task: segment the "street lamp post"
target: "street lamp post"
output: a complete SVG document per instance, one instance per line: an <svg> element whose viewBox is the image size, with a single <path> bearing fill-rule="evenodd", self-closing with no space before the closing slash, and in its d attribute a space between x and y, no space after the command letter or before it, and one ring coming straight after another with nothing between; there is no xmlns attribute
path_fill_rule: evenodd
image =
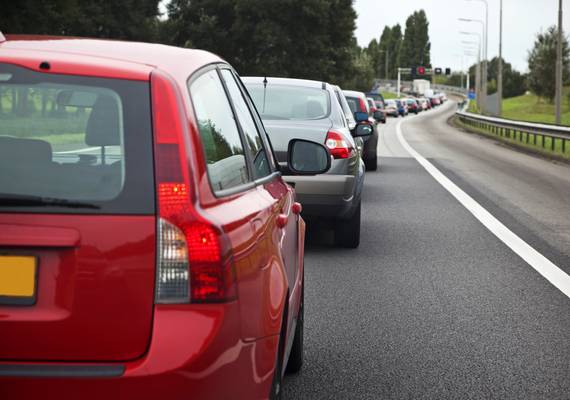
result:
<svg viewBox="0 0 570 400"><path fill-rule="evenodd" d="M469 67L467 70L466 93L467 91L467 94L470 90L470 78ZM477 58L477 54L472 52L469 52L464 50L464 54L465 56L469 56Z"/></svg>
<svg viewBox="0 0 570 400"><path fill-rule="evenodd" d="M500 0L500 5L499 28L499 56L498 60L497 83L498 110L498 116L501 117L502 113L503 88L503 73L502 50L502 42L503 20L503 0Z"/></svg>
<svg viewBox="0 0 570 400"><path fill-rule="evenodd" d="M481 108L482 113L486 111L487 84L487 65L486 60L487 56L485 47L484 43L486 39L486 24L481 20L477 19L459 18L460 21L465 22L473 23L477 23L481 25L481 34L483 38L480 37L483 49L483 53L482 56L483 62L481 78L482 83L480 95L481 99L477 101Z"/></svg>
<svg viewBox="0 0 570 400"><path fill-rule="evenodd" d="M483 67L483 94L486 100L487 92L487 88L488 72L487 74L488 66L487 62L488 56L488 4L487 0L466 0L469 1L477 1L482 2L485 6L485 23L484 44Z"/></svg>
<svg viewBox="0 0 570 400"><path fill-rule="evenodd" d="M480 33L474 32L469 32L461 31L460 34L474 36L478 38L477 46L478 44L478 51L477 49L478 58L476 70L476 79L475 83L476 91L476 98L478 109L482 109L481 104L482 106L481 97L481 80L482 82L481 75L481 42L482 42Z"/></svg>
<svg viewBox="0 0 570 400"><path fill-rule="evenodd" d="M556 115L556 124L561 124L561 109L562 87L562 75L563 71L562 60L562 42L563 38L562 27L563 22L562 18L563 14L563 1L559 0L558 24L557 47L556 72L555 93Z"/></svg>

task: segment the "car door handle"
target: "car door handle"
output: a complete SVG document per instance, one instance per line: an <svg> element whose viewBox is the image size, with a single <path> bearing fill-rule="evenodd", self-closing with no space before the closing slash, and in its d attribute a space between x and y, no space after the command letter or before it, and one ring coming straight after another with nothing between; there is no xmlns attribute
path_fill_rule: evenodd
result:
<svg viewBox="0 0 570 400"><path fill-rule="evenodd" d="M276 223L279 228L284 228L287 224L288 220L288 216L284 214L279 214L276 219Z"/></svg>
<svg viewBox="0 0 570 400"><path fill-rule="evenodd" d="M298 215L299 214L302 212L302 207L301 203L295 201L292 207L292 211L293 213Z"/></svg>

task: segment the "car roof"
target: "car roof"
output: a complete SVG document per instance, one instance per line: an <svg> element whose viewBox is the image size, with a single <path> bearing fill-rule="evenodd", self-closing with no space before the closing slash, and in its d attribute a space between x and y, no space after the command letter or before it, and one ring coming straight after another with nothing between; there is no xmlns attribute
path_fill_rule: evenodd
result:
<svg viewBox="0 0 570 400"><path fill-rule="evenodd" d="M316 88L323 89L327 87L332 89L332 85L322 81L310 80L291 78L270 77L252 76L246 76L241 78L244 83L248 83L263 84L264 79L267 79L268 84L282 85L287 86L298 86L312 88Z"/></svg>
<svg viewBox="0 0 570 400"><path fill-rule="evenodd" d="M72 64L76 67L84 66L99 75L114 76L113 72L120 77L128 76L129 71L133 74L132 78L136 79L143 75L148 79L148 74L152 69L159 68L176 75L183 71L186 77L205 65L224 61L217 56L204 50L189 49L159 44L111 40L33 35L6 35L6 41L0 41L0 60L4 62L15 62L20 61L30 67L36 64L39 59L50 62L54 67L50 72L58 73L57 62ZM87 74L81 73L80 68L76 68L80 74ZM118 74L117 69L123 72Z"/></svg>
<svg viewBox="0 0 570 400"><path fill-rule="evenodd" d="M355 97L357 97L366 98L366 96L363 92L348 90L343 90L344 94L348 96Z"/></svg>

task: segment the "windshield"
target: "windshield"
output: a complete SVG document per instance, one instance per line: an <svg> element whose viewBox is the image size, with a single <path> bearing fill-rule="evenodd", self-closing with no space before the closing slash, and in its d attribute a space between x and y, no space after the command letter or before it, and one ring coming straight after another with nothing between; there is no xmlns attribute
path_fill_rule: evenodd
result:
<svg viewBox="0 0 570 400"><path fill-rule="evenodd" d="M272 120L272 119L293 120L312 120L326 118L330 113L330 97L328 91L318 88L312 88L297 86L273 85L269 84L266 89L261 85L246 83L247 88L257 108L263 119Z"/></svg>
<svg viewBox="0 0 570 400"><path fill-rule="evenodd" d="M28 199L21 205L64 207L68 205L104 205L118 211L124 199L133 196L139 197L137 204L153 204L152 196L138 194L139 185L127 186L129 179L129 166L126 162L127 153L133 152L131 160L138 167L130 172L138 176L130 178L152 185L152 167L146 166L152 155L148 85L141 83L107 79L42 74L6 64L0 64L0 207L16 204L14 198ZM139 209L134 205L123 210L129 212ZM138 135L131 141L127 136Z"/></svg>

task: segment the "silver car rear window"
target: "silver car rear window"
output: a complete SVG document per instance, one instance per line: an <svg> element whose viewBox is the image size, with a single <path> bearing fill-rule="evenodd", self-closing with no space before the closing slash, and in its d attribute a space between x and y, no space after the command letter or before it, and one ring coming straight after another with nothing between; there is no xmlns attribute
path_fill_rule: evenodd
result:
<svg viewBox="0 0 570 400"><path fill-rule="evenodd" d="M263 119L288 120L308 120L321 119L327 117L330 113L330 97L328 91L318 88L312 88L297 86L273 85L269 84L265 89L263 85L245 83L257 109Z"/></svg>

